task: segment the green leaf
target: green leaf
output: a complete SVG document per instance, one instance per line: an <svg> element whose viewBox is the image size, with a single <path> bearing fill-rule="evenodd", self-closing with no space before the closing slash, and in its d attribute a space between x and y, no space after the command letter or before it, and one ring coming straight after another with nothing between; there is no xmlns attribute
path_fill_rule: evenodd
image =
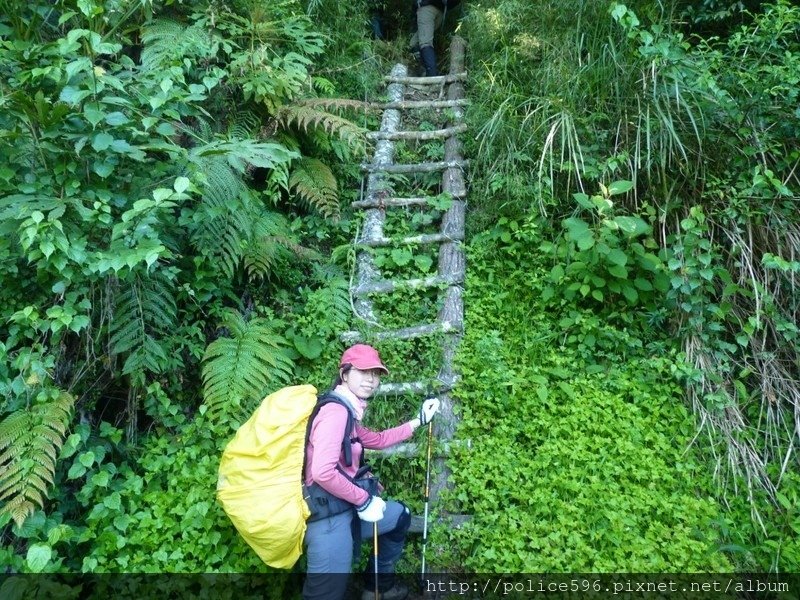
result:
<svg viewBox="0 0 800 600"><path fill-rule="evenodd" d="M629 284L622 285L622 292L623 296L627 299L630 304L635 303L638 299L638 294L636 290L633 286Z"/></svg>
<svg viewBox="0 0 800 600"><path fill-rule="evenodd" d="M618 225L621 230L630 236L635 236L642 235L650 231L650 226L641 218L633 216L617 216L611 220Z"/></svg>
<svg viewBox="0 0 800 600"><path fill-rule="evenodd" d="M109 483L110 479L110 474L106 471L100 471L91 477L91 483L99 487L107 487Z"/></svg>
<svg viewBox="0 0 800 600"><path fill-rule="evenodd" d="M392 260L396 265L401 267L409 264L413 257L412 253L409 249L405 248L396 248L391 251L391 256Z"/></svg>
<svg viewBox="0 0 800 600"><path fill-rule="evenodd" d="M590 199L588 195L583 193L576 193L572 196L580 206L584 208L589 210L593 210L594 206Z"/></svg>
<svg viewBox="0 0 800 600"><path fill-rule="evenodd" d="M78 457L78 461L87 468L89 468L93 465L95 460L95 456L92 451L88 451L83 453Z"/></svg>
<svg viewBox="0 0 800 600"><path fill-rule="evenodd" d="M93 128L105 118L105 113L94 105L87 104L84 108L84 115L87 120L91 124Z"/></svg>
<svg viewBox="0 0 800 600"><path fill-rule="evenodd" d="M156 132L166 137L170 137L175 135L176 131L172 124L165 122L161 122L156 129Z"/></svg>
<svg viewBox="0 0 800 600"><path fill-rule="evenodd" d="M69 325L69 329L76 333L80 332L80 331L88 326L90 322L90 318L85 315L76 315L72 320Z"/></svg>
<svg viewBox="0 0 800 600"><path fill-rule="evenodd" d="M564 277L565 273L563 266L559 264L554 266L551 270L550 274L550 278L553 282L557 283Z"/></svg>
<svg viewBox="0 0 800 600"><path fill-rule="evenodd" d="M608 261L614 264L622 266L626 265L628 258L626 254L622 250L614 248L607 255Z"/></svg>
<svg viewBox="0 0 800 600"><path fill-rule="evenodd" d="M87 471L86 467L76 461L71 467L68 472L67 477L70 480L79 478L83 476Z"/></svg>
<svg viewBox="0 0 800 600"><path fill-rule="evenodd" d="M421 254L414 257L414 263L421 271L425 272L429 272L433 264L433 259L429 255L425 254Z"/></svg>
<svg viewBox="0 0 800 600"><path fill-rule="evenodd" d="M117 492L115 492L109 496L108 496L103 499L103 505L110 509L115 510L119 510L121 507L121 495Z"/></svg>
<svg viewBox="0 0 800 600"><path fill-rule="evenodd" d="M36 543L29 547L26 557L26 562L28 567L33 573L41 573L50 561L52 556L52 549L48 544Z"/></svg>
<svg viewBox="0 0 800 600"><path fill-rule="evenodd" d="M59 100L68 104L74 105L78 104L92 93L87 90L81 90L72 86L65 86L59 94Z"/></svg>
<svg viewBox="0 0 800 600"><path fill-rule="evenodd" d="M174 191L180 194L186 191L190 187L191 183L189 179L185 177L181 176L175 179L174 186Z"/></svg>
<svg viewBox="0 0 800 600"><path fill-rule="evenodd" d="M324 348L321 339L314 337L307 337L298 335L293 338L294 345L298 352L306 358L313 360L320 356Z"/></svg>
<svg viewBox="0 0 800 600"><path fill-rule="evenodd" d="M583 251L587 250L593 247L595 243L594 234L590 231L585 231L580 237L576 238L576 243L578 248Z"/></svg>
<svg viewBox="0 0 800 600"><path fill-rule="evenodd" d="M114 171L115 165L112 161L105 161L103 162L93 162L92 167L93 171L102 178L105 179Z"/></svg>
<svg viewBox="0 0 800 600"><path fill-rule="evenodd" d="M633 188L633 182L629 181L616 181L609 184L608 189L609 195L617 195L625 193L629 191Z"/></svg>
<svg viewBox="0 0 800 600"><path fill-rule="evenodd" d="M624 266L620 265L614 265L608 268L608 272L615 277L622 279L627 279L628 275L628 271Z"/></svg>
<svg viewBox="0 0 800 600"><path fill-rule="evenodd" d="M115 111L107 114L105 118L106 123L111 126L118 126L126 124L129 120L127 116L123 112Z"/></svg>
<svg viewBox="0 0 800 600"><path fill-rule="evenodd" d="M99 152L108 149L114 141L114 137L107 133L101 132L96 135L93 140L91 144L94 150Z"/></svg>

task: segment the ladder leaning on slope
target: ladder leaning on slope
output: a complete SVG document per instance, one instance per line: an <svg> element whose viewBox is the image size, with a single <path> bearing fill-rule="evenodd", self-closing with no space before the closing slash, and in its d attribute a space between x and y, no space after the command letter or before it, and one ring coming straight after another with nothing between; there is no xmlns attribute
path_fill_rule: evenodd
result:
<svg viewBox="0 0 800 600"><path fill-rule="evenodd" d="M436 436L445 452L453 440L457 421L451 393L458 379L453 367L454 356L464 329L463 286L465 279L465 258L463 249L466 190L464 171L468 164L463 158L458 135L467 132L467 126L463 123L465 100L463 82L466 78L464 67L465 41L456 35L451 42L450 74L436 77L408 77L406 65L396 64L386 79L389 101L378 106L383 112L380 130L367 135L376 142L372 162L361 165L367 176L365 195L352 206L363 211L363 224L357 240L356 275L351 286L355 316L367 325L380 325L371 296L378 294L392 294L401 290L440 289L440 307L436 316L427 322L393 330L378 329L371 336L376 340L410 340L424 336L442 335L441 364L437 375L431 380L391 383L381 385L381 394L425 396L433 391L441 401L441 410L435 421ZM428 174L442 172L440 188L450 204L441 217L438 232L394 237L384 236L384 227L389 212L413 207L425 211L431 204L431 195L416 196L396 194L391 176ZM419 247L438 244L438 268L436 274L398 280L383 277L376 266L372 249L387 247ZM395 164L395 142L440 142L444 140L444 155L438 161ZM432 111L445 121L435 130L402 130L401 125L414 111ZM448 483L448 474L442 459L437 459L440 475L431 485L431 499L434 503ZM365 337L359 330L342 333L342 339L351 343ZM390 451L416 454L416 445L406 444ZM394 177L402 183L404 177Z"/></svg>

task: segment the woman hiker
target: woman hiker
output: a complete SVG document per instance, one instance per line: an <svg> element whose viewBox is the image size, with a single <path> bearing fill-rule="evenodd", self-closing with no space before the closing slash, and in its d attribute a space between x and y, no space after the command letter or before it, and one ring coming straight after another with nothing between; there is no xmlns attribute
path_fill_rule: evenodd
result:
<svg viewBox="0 0 800 600"><path fill-rule="evenodd" d="M303 589L303 600L341 600L345 595L355 549L359 549L361 540L372 539L375 522L378 530L378 592L382 600L403 600L408 594L407 586L395 580L395 566L401 555L411 518L409 509L401 502L380 498L381 487L373 487L371 494L357 477L364 449L383 449L408 439L418 427L428 423L439 409L439 399L429 399L424 401L417 416L404 424L379 432L368 430L361 423L369 399L378 388L382 374L389 373L373 346L358 344L347 349L340 358L338 374L333 389L322 397L330 394L344 403L328 402L322 406L310 426L306 451L305 484L307 489L316 488L314 496L327 495L322 502L327 507L343 503L345 510L315 520L313 503L319 499L311 497L312 515L308 522L304 541L307 559L307 574ZM372 555L364 573L365 584L362 600L375 600L375 565ZM347 423L352 423L352 430L346 433ZM346 452L345 444L350 444L350 452Z"/></svg>

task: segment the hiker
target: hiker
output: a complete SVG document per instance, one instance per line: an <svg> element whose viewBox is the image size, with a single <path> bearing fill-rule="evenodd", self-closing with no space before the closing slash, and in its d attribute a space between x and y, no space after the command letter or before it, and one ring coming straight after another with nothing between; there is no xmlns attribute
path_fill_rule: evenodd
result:
<svg viewBox="0 0 800 600"><path fill-rule="evenodd" d="M411 519L410 510L401 502L383 499L380 495L384 489L372 478L372 493L367 491L367 480L357 479L364 449L383 449L408 439L417 428L428 423L439 409L439 399L426 399L415 418L396 427L379 432L370 431L360 423L368 406L367 400L378 389L381 374L389 374L377 351L369 345L356 344L342 353L335 383L329 393L346 403L346 407L335 401L322 406L310 426L306 451L305 485L307 489L314 484L330 495L333 505L340 500L346 501L345 511L315 520L313 505L304 541L307 558L307 575L303 590L303 600L341 600L345 595L354 555L363 540L372 539L374 523L378 529L378 592L382 600L403 600L408 594L407 585L395 581L395 566L401 555ZM375 600L375 565L372 555L364 572L364 589L362 600ZM354 416L352 432L345 432L349 420L348 411ZM351 464L347 465L345 454L346 443L350 445Z"/></svg>
<svg viewBox="0 0 800 600"><path fill-rule="evenodd" d="M411 41L411 49L413 54L419 52L420 61L425 70L425 75L429 77L439 75L434 44L434 33L443 23L447 10L451 9L460 4L460 0L412 0L413 22L416 30Z"/></svg>

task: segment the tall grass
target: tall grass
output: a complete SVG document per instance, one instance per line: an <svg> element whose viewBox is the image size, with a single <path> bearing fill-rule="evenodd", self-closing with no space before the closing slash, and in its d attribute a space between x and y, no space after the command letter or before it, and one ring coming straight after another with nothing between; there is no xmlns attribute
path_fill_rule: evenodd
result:
<svg viewBox="0 0 800 600"><path fill-rule="evenodd" d="M526 2L522 0L494 0L471 4L465 27L470 46L471 120L476 134L470 150L473 161L473 228L481 229L501 214L539 216L544 234L558 235L560 220L577 209L570 195L622 178L636 183L631 193L616 201L632 213L650 206L665 261L674 258L673 287L661 301L673 316L670 332L679 337L692 374L688 380L688 401L695 409L700 437L715 458L715 473L722 489L754 499L764 493L774 500L787 472L800 464L800 356L797 350L798 319L797 286L800 223L797 215L800 115L796 110L800 89L800 9L784 0L762 6L762 13L741 20L753 24L728 30L728 38L705 40L691 35L690 23L680 20L676 2L631 0L623 6L604 0ZM694 206L708 219L701 234L707 270L697 272L699 291L682 298L679 285L691 278L690 265L697 257L684 250L684 221Z"/></svg>

